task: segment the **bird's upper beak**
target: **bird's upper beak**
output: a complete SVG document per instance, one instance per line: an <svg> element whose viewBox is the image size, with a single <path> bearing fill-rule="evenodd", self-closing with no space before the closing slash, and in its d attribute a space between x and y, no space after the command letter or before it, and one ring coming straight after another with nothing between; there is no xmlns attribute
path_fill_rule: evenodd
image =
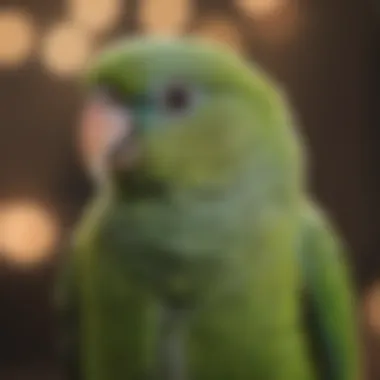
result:
<svg viewBox="0 0 380 380"><path fill-rule="evenodd" d="M79 136L79 141L80 151L85 165L90 172L95 173L104 170L124 170L133 165L138 156L137 151L137 144L133 143L134 137L134 124L130 110L119 104L113 102L100 94L93 96L87 100L84 106L80 121Z"/></svg>

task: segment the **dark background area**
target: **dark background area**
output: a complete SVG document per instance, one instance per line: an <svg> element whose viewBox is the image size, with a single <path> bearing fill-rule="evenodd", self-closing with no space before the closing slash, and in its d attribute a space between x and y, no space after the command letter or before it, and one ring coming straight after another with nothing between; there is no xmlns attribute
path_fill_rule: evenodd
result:
<svg viewBox="0 0 380 380"><path fill-rule="evenodd" d="M203 34L212 29L228 40L238 41L243 52L264 66L285 88L292 102L309 149L311 190L328 211L348 243L363 315L363 336L368 367L368 379L380 380L380 294L376 285L380 275L378 206L379 146L380 34L376 3L365 0L285 0L282 10L270 16L252 17L241 10L236 2L221 0L193 0L194 11L188 21L188 30L198 30ZM73 131L81 100L75 74L55 71L44 63L42 49L44 38L56 24L67 18L66 2L62 0L0 0L0 14L13 8L33 16L37 36L30 55L22 63L1 65L1 37L0 44L0 380L53 379L58 377L55 343L55 318L51 303L51 296L54 274L60 255L64 254L63 243L91 193L91 188L78 162L73 143ZM36 227L32 219L21 220L27 231L17 231L17 223L13 223L11 232L15 235L13 247L4 236L9 219L2 219L3 206L26 203L37 203L54 214L58 228L52 248L47 249L43 259L25 247L24 256L15 254L25 246L37 244L27 232ZM117 36L140 30L139 0L129 0L119 13L119 19L108 32L96 37L96 47ZM220 21L215 29L211 19L215 14ZM165 10L153 16L165 19ZM53 54L62 64L64 59Z"/></svg>

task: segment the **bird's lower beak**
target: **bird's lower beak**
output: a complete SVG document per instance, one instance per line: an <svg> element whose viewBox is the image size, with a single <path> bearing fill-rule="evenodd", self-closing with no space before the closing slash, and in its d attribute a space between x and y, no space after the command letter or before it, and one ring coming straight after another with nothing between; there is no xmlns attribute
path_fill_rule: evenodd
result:
<svg viewBox="0 0 380 380"><path fill-rule="evenodd" d="M79 132L80 150L86 167L92 172L106 169L113 170L121 170L126 169L135 163L138 156L138 151L135 136L134 126L131 114L129 110L101 96L95 96L87 102L83 110Z"/></svg>
<svg viewBox="0 0 380 380"><path fill-rule="evenodd" d="M137 140L136 136L133 129L130 134L124 136L109 150L107 161L110 169L114 171L128 171L128 169L131 169L136 166L141 156L141 147Z"/></svg>

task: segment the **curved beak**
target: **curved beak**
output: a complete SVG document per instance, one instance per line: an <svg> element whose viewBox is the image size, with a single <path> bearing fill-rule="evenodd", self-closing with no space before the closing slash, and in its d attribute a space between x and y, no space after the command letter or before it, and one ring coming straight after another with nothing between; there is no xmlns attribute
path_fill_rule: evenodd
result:
<svg viewBox="0 0 380 380"><path fill-rule="evenodd" d="M100 171L113 170L121 170L126 169L134 163L137 158L137 144L134 143L134 125L130 110L114 102L103 96L97 94L89 99L84 106L80 121L79 134L79 143L81 155L85 165L90 172L98 175Z"/></svg>

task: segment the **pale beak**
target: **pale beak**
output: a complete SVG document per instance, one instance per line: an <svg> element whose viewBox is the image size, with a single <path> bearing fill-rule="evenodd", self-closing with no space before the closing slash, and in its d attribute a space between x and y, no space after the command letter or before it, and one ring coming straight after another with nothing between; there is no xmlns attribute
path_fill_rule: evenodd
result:
<svg viewBox="0 0 380 380"><path fill-rule="evenodd" d="M124 166L128 166L134 159L136 153L132 143L129 141L133 134L134 130L132 118L129 110L118 104L113 102L101 94L90 98L85 105L81 116L79 132L79 148L86 168L95 176L103 175L105 171L115 169L119 170Z"/></svg>

